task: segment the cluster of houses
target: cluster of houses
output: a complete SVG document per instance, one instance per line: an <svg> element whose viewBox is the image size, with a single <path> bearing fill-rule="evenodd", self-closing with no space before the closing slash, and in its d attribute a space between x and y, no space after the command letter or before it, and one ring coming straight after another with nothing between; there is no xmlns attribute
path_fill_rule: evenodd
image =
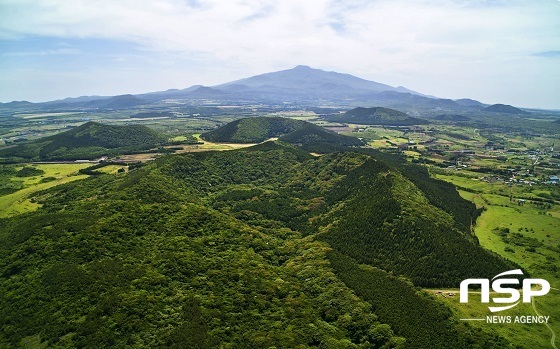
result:
<svg viewBox="0 0 560 349"><path fill-rule="evenodd" d="M554 175L555 176L550 176L548 181L545 181L544 184L548 184L557 185L560 181L558 176Z"/></svg>
<svg viewBox="0 0 560 349"><path fill-rule="evenodd" d="M491 176L485 176L480 179L484 181L490 183L498 182L502 182L508 185L519 184L526 185L530 185L530 186L539 184L552 185L558 185L560 182L559 177L555 175L549 177L545 180L539 180L533 177L534 178L523 179L525 178L519 178L513 175L507 179L499 176L489 175Z"/></svg>

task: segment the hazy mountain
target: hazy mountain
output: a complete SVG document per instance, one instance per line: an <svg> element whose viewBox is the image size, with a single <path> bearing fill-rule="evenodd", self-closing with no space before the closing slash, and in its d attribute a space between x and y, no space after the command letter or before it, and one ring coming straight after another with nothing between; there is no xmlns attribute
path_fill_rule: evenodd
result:
<svg viewBox="0 0 560 349"><path fill-rule="evenodd" d="M415 111L419 108L433 110L455 110L465 108L451 99L445 99L431 98L409 93L402 93L394 91L384 91L372 96L370 105L373 104L384 107Z"/></svg>
<svg viewBox="0 0 560 349"><path fill-rule="evenodd" d="M340 94L347 95L375 93L385 91L400 91L417 94L418 93L402 87L396 88L380 83L363 79L347 74L343 74L335 72L329 72L300 65L292 69L263 74L227 83L215 86L215 88L223 90L236 92L253 90L266 91L277 93L282 91L287 94L321 95Z"/></svg>
<svg viewBox="0 0 560 349"><path fill-rule="evenodd" d="M147 102L139 98L130 94L125 95L120 95L105 99L95 100L86 103L85 106L94 108L115 109L119 109L132 107L144 104Z"/></svg>
<svg viewBox="0 0 560 349"><path fill-rule="evenodd" d="M485 107L486 105L476 100L471 99L467 98L461 98L463 99L459 99L455 100L456 103L463 106L470 107Z"/></svg>
<svg viewBox="0 0 560 349"><path fill-rule="evenodd" d="M159 91L141 94L135 96L145 100L150 101L155 102L153 101L158 101L166 99L183 99L188 98L189 93L198 89L205 86L199 85L194 85L184 89L169 89L165 91Z"/></svg>
<svg viewBox="0 0 560 349"><path fill-rule="evenodd" d="M287 102L292 104L314 106L327 102L338 106L361 107L377 106L400 109L418 115L429 113L453 112L470 110L474 107L482 107L486 105L471 99L461 99L456 101L428 96L401 86L396 87L346 74L330 72L301 65L291 69L258 75L210 87L197 85L184 89L173 89L142 94L111 97L82 97L38 104L36 106L47 105L63 108L65 103L70 104L74 107L120 109L170 99L192 100L194 104L203 99L226 102L252 102L282 105ZM4 104L0 106L9 109L9 105Z"/></svg>
<svg viewBox="0 0 560 349"><path fill-rule="evenodd" d="M53 101L53 103L74 103L89 102L97 100L109 99L112 96L101 96L95 95L93 96L86 96L74 97L70 97L60 100Z"/></svg>
<svg viewBox="0 0 560 349"><path fill-rule="evenodd" d="M464 106L449 99L441 99L416 92L401 86L395 87L346 74L325 71L304 66L298 66L292 69L263 74L214 86L212 88L229 93L220 97L229 99L252 100L270 102L292 102L310 105L325 101L351 106L369 106L374 105L400 109L413 112L437 110L438 111L452 111L464 109Z"/></svg>
<svg viewBox="0 0 560 349"><path fill-rule="evenodd" d="M146 104L150 102L132 94L124 94L126 95L110 96L90 96L70 97L63 99L39 103L23 102L12 102L4 104L0 103L0 107L15 108L27 108L31 107L40 108L48 108L53 110L58 109L79 108L120 109L124 109Z"/></svg>
<svg viewBox="0 0 560 349"><path fill-rule="evenodd" d="M196 88L187 92L186 94L187 98L196 98L205 99L218 98L222 97L227 94L226 92L216 89L210 87L200 86Z"/></svg>
<svg viewBox="0 0 560 349"><path fill-rule="evenodd" d="M500 104L495 104L490 106L483 109L484 111L500 113L513 114L530 114L530 113L510 105Z"/></svg>
<svg viewBox="0 0 560 349"><path fill-rule="evenodd" d="M4 103L0 103L0 106L7 107L23 107L33 105L33 103L26 101L11 101L13 102Z"/></svg>

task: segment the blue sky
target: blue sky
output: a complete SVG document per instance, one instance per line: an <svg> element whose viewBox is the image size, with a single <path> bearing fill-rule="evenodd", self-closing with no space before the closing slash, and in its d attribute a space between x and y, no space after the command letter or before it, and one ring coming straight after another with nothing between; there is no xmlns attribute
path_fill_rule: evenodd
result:
<svg viewBox="0 0 560 349"><path fill-rule="evenodd" d="M262 73L291 68L300 64L322 69L352 74L367 79L395 86L401 85L420 92L445 98L474 98L486 103L505 103L523 107L560 108L560 1L556 0L317 0L152 0L0 0L0 103L15 100L44 101L84 95L118 95L188 87L195 84L213 85Z"/></svg>

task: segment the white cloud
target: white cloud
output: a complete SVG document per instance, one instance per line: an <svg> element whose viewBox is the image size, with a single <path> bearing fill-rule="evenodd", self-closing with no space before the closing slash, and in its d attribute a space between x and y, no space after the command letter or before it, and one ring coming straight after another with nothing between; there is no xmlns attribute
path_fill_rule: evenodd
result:
<svg viewBox="0 0 560 349"><path fill-rule="evenodd" d="M10 52L2 54L5 56L36 56L59 55L73 55L81 53L80 50L75 49L71 48L62 48L60 49L45 50L37 51L28 51Z"/></svg>
<svg viewBox="0 0 560 349"><path fill-rule="evenodd" d="M0 38L14 38L32 35L66 38L103 38L134 42L145 50L157 53L172 53L177 59L199 57L200 63L211 61L217 72L205 80L215 83L217 78L240 78L249 75L303 64L350 73L389 84L406 86L427 93L452 97L468 96L478 98L476 82L487 84L497 81L505 81L515 75L522 79L534 80L534 75L535 53L557 51L560 47L560 2L552 0L465 1L461 0L380 0L376 1L288 0L203 0L195 1L165 0L157 1L115 0L0 0ZM457 81L472 81L467 85L457 87ZM554 76L560 68L552 67ZM494 92L495 98L502 98L499 93Z"/></svg>

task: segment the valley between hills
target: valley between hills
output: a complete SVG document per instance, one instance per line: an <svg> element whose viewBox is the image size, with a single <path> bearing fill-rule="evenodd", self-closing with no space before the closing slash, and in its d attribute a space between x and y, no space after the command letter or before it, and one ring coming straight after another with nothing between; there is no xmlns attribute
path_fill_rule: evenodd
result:
<svg viewBox="0 0 560 349"><path fill-rule="evenodd" d="M297 85L289 80L304 75L306 92L319 70L299 66L293 70L218 86L138 96L70 101L38 105L22 103L0 106L0 178L0 327L0 347L71 348L555 348L554 336L560 333L559 261L560 247L560 154L557 149L560 113L500 105L488 106L472 100L440 100L412 92L357 81L337 100L332 91L280 94L278 89ZM550 315L549 324L491 324L460 320L489 316L488 305L477 302L459 303L458 286L466 278L489 278L511 269L522 269L525 275L550 281L550 294L520 304L502 315ZM329 73L323 79L343 85L350 78ZM257 89L264 82L279 81L276 90Z"/></svg>

